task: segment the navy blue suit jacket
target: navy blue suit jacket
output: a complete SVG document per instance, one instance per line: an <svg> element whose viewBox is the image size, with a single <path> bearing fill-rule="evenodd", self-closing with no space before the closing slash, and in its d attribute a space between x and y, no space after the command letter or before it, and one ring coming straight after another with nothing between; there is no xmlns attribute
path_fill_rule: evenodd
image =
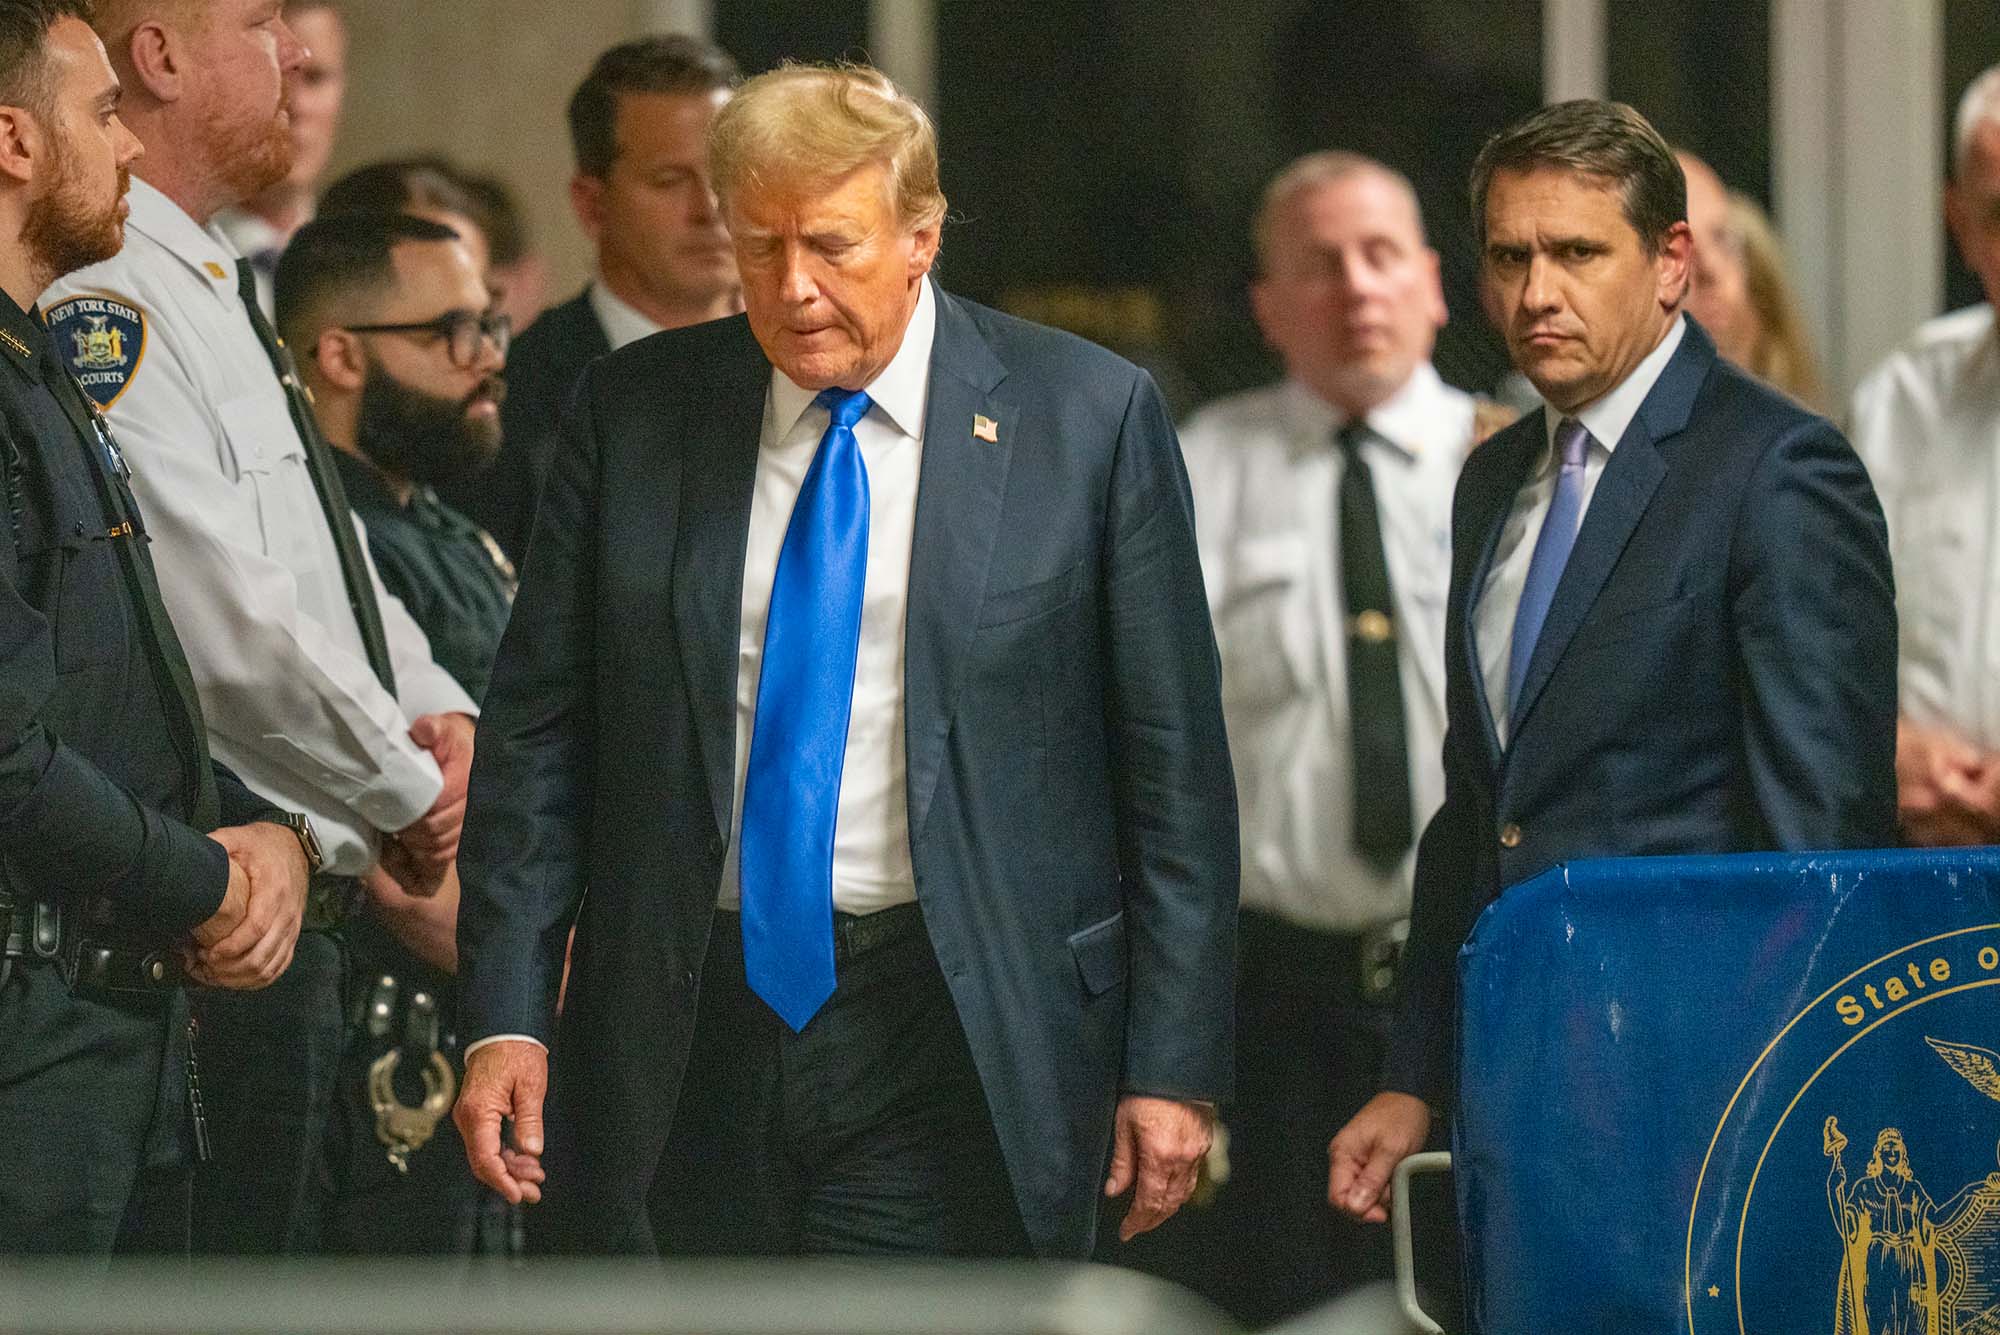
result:
<svg viewBox="0 0 2000 1335"><path fill-rule="evenodd" d="M905 688L908 824L919 902L984 1084L1030 1239L1044 1255L1087 1254L1120 1091L1220 1101L1231 1092L1233 960L1238 838L1214 652L1177 439L1151 379L1101 348L939 294L909 588ZM467 1041L506 1031L554 1038L545 1223L567 1247L649 1251L645 1196L672 1122L731 821L741 592L752 488L771 368L742 316L656 335L594 364L577 395L537 516L533 552L483 709L461 864L461 1026ZM566 1010L551 1034L565 939L574 920L577 936ZM973 435L975 414L995 421L997 443Z"/></svg>
<svg viewBox="0 0 2000 1335"><path fill-rule="evenodd" d="M1694 322L1610 458L1595 490L1533 655L1503 750L1490 717L1475 639L1477 602L1519 487L1548 453L1544 415L1532 413L1473 452L1455 493L1447 642L1446 799L1420 841L1402 1009L1386 1084L1444 1109L1451 1103L1457 1011L1455 958L1481 910L1505 888L1565 860L1590 857L1878 847L1895 843L1896 622L1884 520L1864 467L1839 431L1724 361Z"/></svg>

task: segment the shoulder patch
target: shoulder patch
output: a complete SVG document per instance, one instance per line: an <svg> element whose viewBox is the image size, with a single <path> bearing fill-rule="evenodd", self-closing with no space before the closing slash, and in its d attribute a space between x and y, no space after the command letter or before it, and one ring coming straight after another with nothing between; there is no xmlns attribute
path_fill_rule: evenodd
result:
<svg viewBox="0 0 2000 1335"><path fill-rule="evenodd" d="M109 409L133 382L143 360L148 333L144 311L112 293L96 293L67 298L44 312L57 354L65 361L88 396L102 409Z"/></svg>

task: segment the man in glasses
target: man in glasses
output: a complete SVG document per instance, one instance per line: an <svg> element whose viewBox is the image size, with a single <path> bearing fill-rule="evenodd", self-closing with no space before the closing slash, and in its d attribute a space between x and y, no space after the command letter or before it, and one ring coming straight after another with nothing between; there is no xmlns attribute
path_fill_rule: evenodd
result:
<svg viewBox="0 0 2000 1335"><path fill-rule="evenodd" d="M478 258L451 227L412 215L386 212L322 217L297 232L276 273L277 326L296 355L353 509L366 525L370 553L384 583L428 634L435 658L476 698L482 695L511 609L513 569L487 534L437 498L435 487L487 467L500 447L507 318L493 313ZM458 1252L478 1226L477 1190L450 1118L433 1120L434 1137L394 1167L377 1135L382 1116L369 1091L368 1072L392 1048L414 1065L437 1051L459 1072L452 985L458 888L454 875L434 897L411 896L384 874L367 877L371 911L346 926L352 995L385 1008L387 1034L356 1033L348 1052L333 1131L333 1200L323 1241L328 1250L407 1253ZM420 993L437 1004L437 1041L410 1028L427 1028Z"/></svg>
<svg viewBox="0 0 2000 1335"><path fill-rule="evenodd" d="M214 216L282 179L294 153L288 107L308 55L273 0L100 0L92 18L125 91L120 113L147 151L135 165L127 243L120 255L61 279L43 300L59 350L112 424L131 464L168 608L180 630L216 756L276 806L308 813L325 851L291 968L266 991L197 998L212 1161L195 1179L194 1232L197 1251L308 1252L317 1245L325 1212L323 1146L345 1029L341 928L366 897L361 879L381 864L411 891L435 894L455 860L472 746L473 699L432 657L425 635L375 576L331 452L318 430L291 357L255 303L254 273L213 225Z"/></svg>

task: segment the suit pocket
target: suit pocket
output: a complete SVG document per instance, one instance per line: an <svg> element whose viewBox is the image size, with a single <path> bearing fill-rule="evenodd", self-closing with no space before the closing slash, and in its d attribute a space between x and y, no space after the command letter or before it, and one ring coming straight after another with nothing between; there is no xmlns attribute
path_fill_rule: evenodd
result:
<svg viewBox="0 0 2000 1335"><path fill-rule="evenodd" d="M988 596L982 604L978 625L983 628L998 626L1024 620L1067 605L1077 599L1082 583L1082 563L1078 562L1059 574L1004 593Z"/></svg>
<svg viewBox="0 0 2000 1335"><path fill-rule="evenodd" d="M1579 648L1593 652L1609 645L1620 644L1642 633L1664 631L1677 625L1691 605L1693 594L1683 593L1672 597L1638 606L1612 609L1592 617L1586 624L1580 637Z"/></svg>
<svg viewBox="0 0 2000 1335"><path fill-rule="evenodd" d="M1086 996L1094 998L1125 982L1127 967L1126 936L1123 910L1112 916L1072 934L1067 939Z"/></svg>

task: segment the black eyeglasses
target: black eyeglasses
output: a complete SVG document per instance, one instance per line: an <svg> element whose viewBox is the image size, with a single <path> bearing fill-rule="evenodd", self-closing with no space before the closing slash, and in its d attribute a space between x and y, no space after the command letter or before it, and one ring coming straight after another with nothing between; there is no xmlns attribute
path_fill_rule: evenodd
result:
<svg viewBox="0 0 2000 1335"><path fill-rule="evenodd" d="M429 321L344 326L351 333L393 333L421 335L447 340L449 357L459 369L470 369L478 360L481 339L490 339L503 358L511 343L511 318L502 312L477 313L465 310L451 310Z"/></svg>

